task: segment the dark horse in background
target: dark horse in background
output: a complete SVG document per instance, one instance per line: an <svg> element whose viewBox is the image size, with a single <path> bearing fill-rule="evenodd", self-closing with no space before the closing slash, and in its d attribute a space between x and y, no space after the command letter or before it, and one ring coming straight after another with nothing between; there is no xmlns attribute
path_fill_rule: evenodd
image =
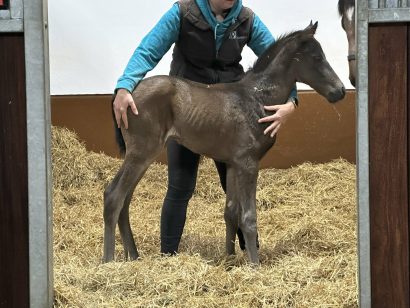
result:
<svg viewBox="0 0 410 308"><path fill-rule="evenodd" d="M335 102L343 98L345 94L344 86L327 61L319 43L314 37L318 25L311 23L307 28L281 37L260 56L251 70L247 72L240 81L232 83L208 85L168 76L156 76L143 80L132 94L140 114L136 117L128 109L129 129L121 128L126 146L125 159L120 169L104 193L104 263L113 260L115 247L115 229L118 222L126 258L135 259L139 257L129 222L129 206L133 192L147 169L170 138L174 138L181 144L195 152L226 163L227 167L227 180L226 203L224 215L226 226L226 250L228 254L234 254L236 232L239 226L243 233L249 258L253 264L258 264L257 238L256 191L259 161L274 143L275 139L263 134L268 124L258 124L258 119L267 115L263 105L272 105L285 103L296 81L306 83L331 102Z"/></svg>
<svg viewBox="0 0 410 308"><path fill-rule="evenodd" d="M338 5L338 10L341 17L341 24L343 28L346 33L348 41L348 55L347 57L349 65L349 78L353 86L356 86L356 46L355 23L355 0L339 0Z"/></svg>

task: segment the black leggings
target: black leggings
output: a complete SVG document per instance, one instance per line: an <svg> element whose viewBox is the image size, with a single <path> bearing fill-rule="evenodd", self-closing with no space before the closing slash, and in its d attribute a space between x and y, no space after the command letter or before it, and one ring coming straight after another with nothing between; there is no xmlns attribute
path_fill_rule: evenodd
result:
<svg viewBox="0 0 410 308"><path fill-rule="evenodd" d="M186 215L188 203L193 193L195 188L200 155L193 152L178 143L174 140L169 140L167 147L168 169L168 188L162 209L161 218L161 253L170 254L175 254L178 250L179 245L186 219ZM226 193L226 164L218 161L214 161L218 172L222 188ZM244 236L239 228L237 232L240 248L245 251L245 243ZM259 248L258 236L257 238L257 247Z"/></svg>
<svg viewBox="0 0 410 308"><path fill-rule="evenodd" d="M193 152L178 143L174 140L169 140L167 147L168 171L168 188L162 209L161 220L161 252L173 254L177 252L185 223L188 203L195 189L200 155ZM224 163L215 161L223 190L226 191L226 166Z"/></svg>

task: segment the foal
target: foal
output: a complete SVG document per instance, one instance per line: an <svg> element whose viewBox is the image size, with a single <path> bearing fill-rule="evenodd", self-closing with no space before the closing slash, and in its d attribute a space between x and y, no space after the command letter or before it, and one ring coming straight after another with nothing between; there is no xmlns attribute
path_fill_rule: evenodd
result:
<svg viewBox="0 0 410 308"><path fill-rule="evenodd" d="M256 216L256 188L258 172L258 162L276 140L262 134L268 124L258 124L258 119L267 115L263 105L282 104L286 101L296 81L303 82L309 85L331 102L336 102L344 97L345 91L342 83L327 61L319 43L314 37L317 25L311 23L306 29L289 34L278 39L257 61L252 69L246 73L243 79L234 83L210 85L197 83L175 77L159 76L148 78L141 82L134 92L133 97L140 112L136 117L128 110L129 128L122 131L126 146L125 158L122 166L104 193L104 263L114 259L115 228L118 223L126 258L137 259L138 255L129 222L129 205L134 189L153 160L171 137L194 152L207 156L227 164L227 180L226 203L224 216L226 224L226 250L228 254L235 254L234 243L238 226L242 230L249 258L252 263L258 264L259 260L256 244L257 227Z"/></svg>

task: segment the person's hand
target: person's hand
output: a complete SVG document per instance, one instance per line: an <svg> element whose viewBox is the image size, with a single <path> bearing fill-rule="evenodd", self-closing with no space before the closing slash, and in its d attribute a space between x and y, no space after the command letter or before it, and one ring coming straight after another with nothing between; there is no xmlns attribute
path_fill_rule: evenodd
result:
<svg viewBox="0 0 410 308"><path fill-rule="evenodd" d="M136 115L138 115L138 111L135 104L132 96L130 92L129 92L125 89L119 89L117 92L115 99L113 103L113 108L115 116L116 122L119 129L121 126L121 119L124 123L124 125L126 129L128 129L128 125L127 112L128 106L131 108L132 112Z"/></svg>
<svg viewBox="0 0 410 308"><path fill-rule="evenodd" d="M287 103L279 105L264 106L265 110L271 111L275 111L274 115L267 116L258 120L258 123L272 122L264 131L264 135L270 133L270 137L274 137L280 128L286 121L289 115L293 113L296 107L292 102L287 102Z"/></svg>

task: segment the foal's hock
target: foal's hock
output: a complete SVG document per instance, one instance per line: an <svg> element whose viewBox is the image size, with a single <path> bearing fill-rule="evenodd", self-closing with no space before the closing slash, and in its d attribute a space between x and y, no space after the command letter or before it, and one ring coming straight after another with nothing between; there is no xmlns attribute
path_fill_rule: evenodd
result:
<svg viewBox="0 0 410 308"><path fill-rule="evenodd" d="M260 56L251 70L249 70L239 82L213 85L200 84L179 78L166 76L156 76L143 80L132 94L140 113L137 117L128 111L129 129L121 128L126 147L125 159L122 166L104 193L104 263L114 259L115 228L118 223L126 258L137 259L138 253L129 222L129 204L135 188L149 166L164 146L169 138L173 138L192 151L226 163L227 167L227 181L226 204L224 217L226 224L226 250L228 254L235 254L234 242L238 226L242 230L245 240L247 252L251 262L255 264L259 263L256 242L257 228L256 205L256 188L258 172L258 162L274 143L275 139L262 134L268 124L259 124L258 119L269 114L264 110L263 106L285 103L296 81L308 84L332 103L344 98L345 90L342 83L327 61L320 45L314 36L318 24L310 24L307 28L281 37Z"/></svg>

